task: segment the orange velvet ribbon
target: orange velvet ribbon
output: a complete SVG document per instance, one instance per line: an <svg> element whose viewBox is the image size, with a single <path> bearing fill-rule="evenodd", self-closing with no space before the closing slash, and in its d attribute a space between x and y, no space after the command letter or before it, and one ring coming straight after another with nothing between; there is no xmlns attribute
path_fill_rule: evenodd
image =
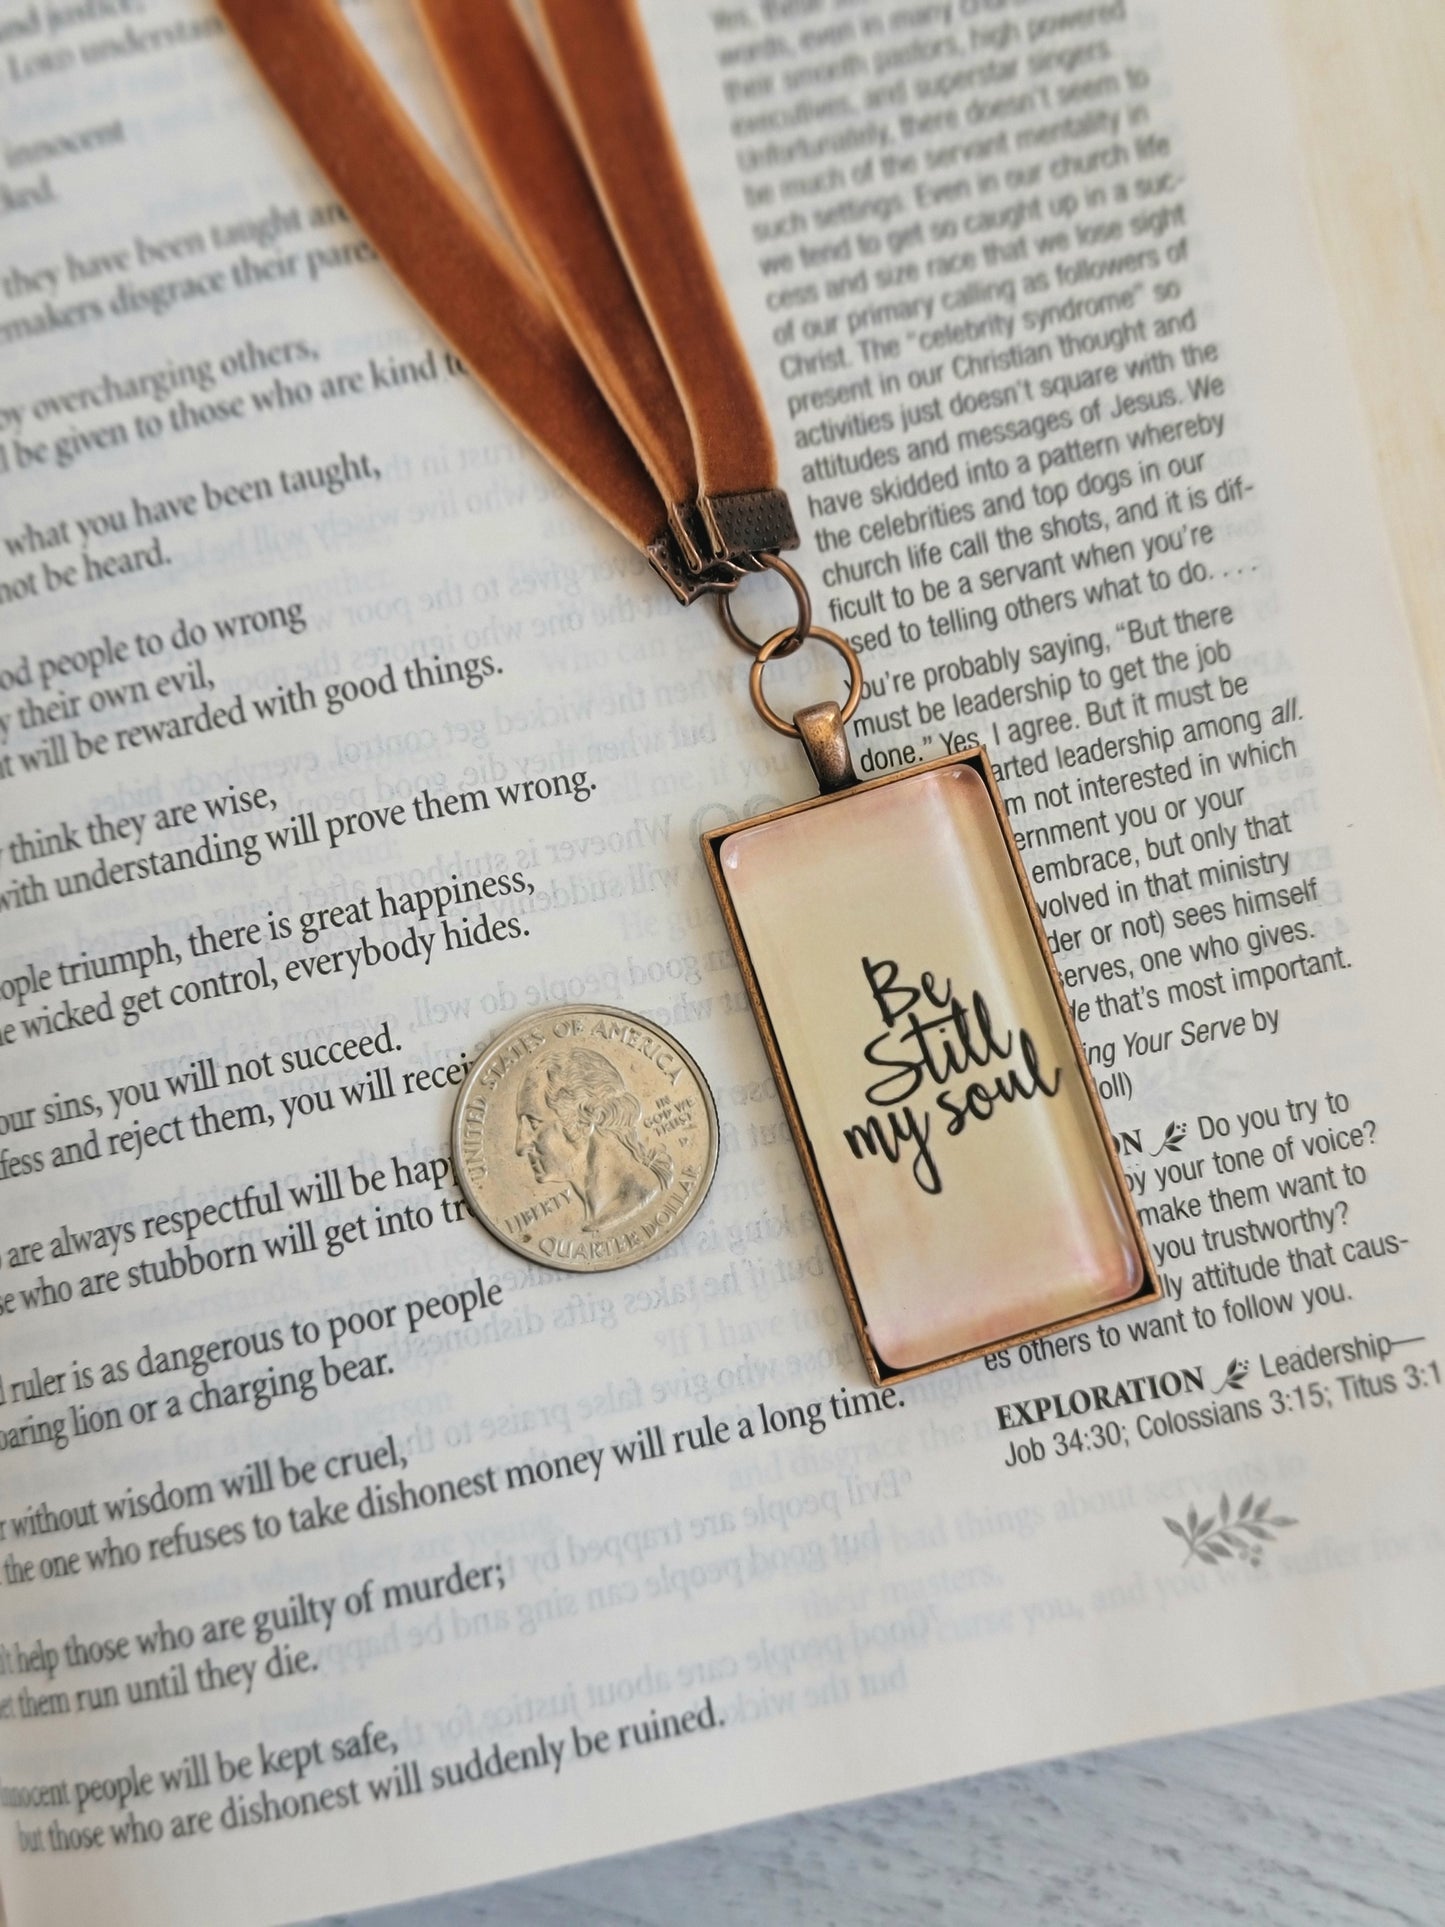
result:
<svg viewBox="0 0 1445 1927"><path fill-rule="evenodd" d="M382 258L498 404L557 470L690 599L730 540L708 506L713 497L751 503L776 491L776 457L766 413L687 188L634 0L535 0L546 43L536 48L509 0L416 0L428 39L466 132L516 242L503 235L444 167L396 99L334 0L219 0L221 10L294 127Z"/></svg>

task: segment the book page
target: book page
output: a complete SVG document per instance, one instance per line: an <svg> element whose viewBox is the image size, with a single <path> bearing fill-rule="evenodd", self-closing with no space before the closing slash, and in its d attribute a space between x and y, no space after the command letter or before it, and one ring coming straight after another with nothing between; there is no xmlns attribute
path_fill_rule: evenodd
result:
<svg viewBox="0 0 1445 1927"><path fill-rule="evenodd" d="M772 412L819 618L862 648L869 682L853 735L864 775L987 744L1168 1295L1166 1301L897 1387L869 1386L697 848L701 832L806 795L803 757L755 719L740 655L555 482L407 305L211 13L187 0L130 13L13 5L0 21L5 111L0 196L0 1877L12 1926L296 1919L408 1897L1035 1757L1434 1683L1441 1677L1439 1044L1426 1014L1441 941L1441 806L1349 368L1304 205L1288 88L1266 9L1244 4L646 4L688 168ZM680 1239L637 1268L581 1279L527 1264L469 1219L447 1159L451 1102L469 1061L504 1025L565 1000L641 1011L685 1045L714 1086L722 1144L710 1199ZM405 10L347 10L449 160L467 165ZM778 667L775 708L834 693L812 654Z"/></svg>

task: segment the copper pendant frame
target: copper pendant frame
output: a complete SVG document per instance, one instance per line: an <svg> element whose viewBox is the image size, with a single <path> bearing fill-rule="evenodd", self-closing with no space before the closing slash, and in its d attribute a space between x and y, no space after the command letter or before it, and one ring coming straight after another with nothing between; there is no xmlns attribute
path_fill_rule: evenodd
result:
<svg viewBox="0 0 1445 1927"><path fill-rule="evenodd" d="M924 764L913 765L859 782L850 769L827 793L703 834L702 849L825 1240L870 1377L875 1385L893 1384L1160 1300L1163 1290L1101 1102L986 750L980 746ZM942 1356L897 1365L884 1358L870 1330L868 1313L800 1100L734 897L723 852L728 840L820 810L846 809L860 798L966 768L982 779L1054 1002L1060 1029L1082 1085L1097 1140L1096 1155L1113 1186L1122 1241L1138 1271L1138 1288L1107 1302L1080 1308L962 1346ZM803 730L805 744L822 780L824 774ZM827 721L840 736L842 727L830 717ZM896 1262L907 1265L908 1254L900 1251Z"/></svg>

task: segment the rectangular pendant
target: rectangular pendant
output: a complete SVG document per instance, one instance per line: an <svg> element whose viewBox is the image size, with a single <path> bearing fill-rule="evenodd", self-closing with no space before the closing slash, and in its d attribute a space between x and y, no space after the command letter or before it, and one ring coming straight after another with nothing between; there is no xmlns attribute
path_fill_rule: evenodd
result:
<svg viewBox="0 0 1445 1927"><path fill-rule="evenodd" d="M875 1384L898 1381L1161 1297L1159 1283L985 751L980 748L853 786L705 834L703 850L866 1363Z"/></svg>

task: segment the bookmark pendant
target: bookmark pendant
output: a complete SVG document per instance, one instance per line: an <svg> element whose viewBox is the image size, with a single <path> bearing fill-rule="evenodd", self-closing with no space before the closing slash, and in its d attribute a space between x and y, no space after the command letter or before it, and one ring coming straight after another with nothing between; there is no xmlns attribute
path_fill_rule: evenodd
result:
<svg viewBox="0 0 1445 1927"><path fill-rule="evenodd" d="M798 715L804 745L827 794L705 835L704 852L865 1361L876 1384L901 1380L1162 1296L1159 1283L985 753L981 748L862 783L827 743L841 731L833 717Z"/></svg>

